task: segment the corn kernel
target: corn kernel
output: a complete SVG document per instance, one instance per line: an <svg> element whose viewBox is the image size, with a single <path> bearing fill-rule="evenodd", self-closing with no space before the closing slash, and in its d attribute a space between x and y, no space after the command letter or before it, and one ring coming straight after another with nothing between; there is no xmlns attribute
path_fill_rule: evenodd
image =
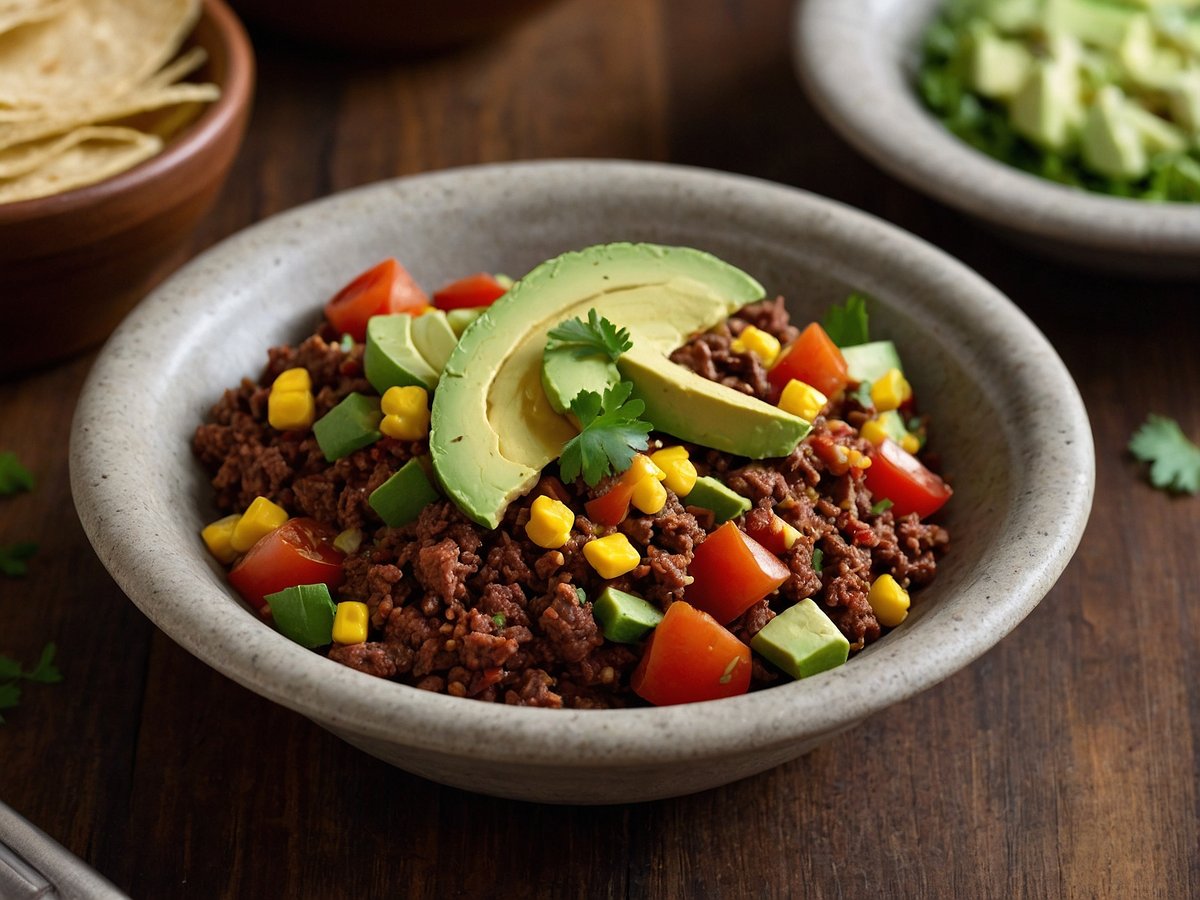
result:
<svg viewBox="0 0 1200 900"><path fill-rule="evenodd" d="M738 337L732 341L731 348L734 352L741 353L749 352L758 357L765 366L770 366L777 358L781 349L780 341L771 334L753 326L747 326Z"/></svg>
<svg viewBox="0 0 1200 900"><path fill-rule="evenodd" d="M910 598L906 590L898 584L890 574L884 574L875 579L868 593L868 602L880 623L887 627L894 627L900 624L907 616L910 604Z"/></svg>
<svg viewBox="0 0 1200 900"><path fill-rule="evenodd" d="M529 521L525 525L526 534L536 545L548 549L556 549L567 543L575 518L573 512L562 502L545 495L539 495L531 505Z"/></svg>
<svg viewBox="0 0 1200 900"><path fill-rule="evenodd" d="M668 463L680 460L685 460L689 458L689 454L686 448L681 445L673 445L675 446L665 447L650 454L651 461L665 470Z"/></svg>
<svg viewBox="0 0 1200 900"><path fill-rule="evenodd" d="M232 563L238 555L237 551L233 549L231 541L234 530L241 517L240 514L232 514L211 523L202 530L201 535L210 553L219 561L224 564Z"/></svg>
<svg viewBox="0 0 1200 900"><path fill-rule="evenodd" d="M654 476L642 478L634 487L630 503L644 514L653 515L661 511L665 505L667 497L666 490L661 482Z"/></svg>
<svg viewBox="0 0 1200 900"><path fill-rule="evenodd" d="M870 467L872 463L870 458L856 449L848 447L846 455L846 462L849 467L854 468L865 469Z"/></svg>
<svg viewBox="0 0 1200 900"><path fill-rule="evenodd" d="M912 397L912 390L910 385L898 368L891 368L871 385L872 402L879 412L894 410Z"/></svg>
<svg viewBox="0 0 1200 900"><path fill-rule="evenodd" d="M819 414L829 400L822 392L806 383L792 378L785 387L781 394L778 405L783 410L810 422Z"/></svg>
<svg viewBox="0 0 1200 900"><path fill-rule="evenodd" d="M651 454L651 460L662 469L665 474L664 485L680 497L685 497L694 487L697 477L695 466L691 463L687 449L677 445L672 447L664 448Z"/></svg>
<svg viewBox="0 0 1200 900"><path fill-rule="evenodd" d="M900 446L909 453L914 455L920 450L920 441L918 437L911 433L906 433L900 442Z"/></svg>
<svg viewBox="0 0 1200 900"><path fill-rule="evenodd" d="M342 645L356 644L365 642L368 635L368 625L369 611L366 604L358 601L345 601L337 604L332 630L332 638L334 643Z"/></svg>
<svg viewBox="0 0 1200 900"><path fill-rule="evenodd" d="M390 437L403 440L421 440L429 434L430 417L428 393L425 388L418 386L393 386L386 391L381 400L381 408L384 414L378 430Z"/></svg>
<svg viewBox="0 0 1200 900"><path fill-rule="evenodd" d="M635 484L647 477L653 477L660 481L666 478L666 473L649 457L643 454L634 454L631 464L624 477L629 479Z"/></svg>
<svg viewBox="0 0 1200 900"><path fill-rule="evenodd" d="M603 579L611 579L630 572L640 564L641 560L640 554L630 543L627 537L621 533L615 533L604 537L595 539L584 545L583 551L586 559Z"/></svg>
<svg viewBox="0 0 1200 900"><path fill-rule="evenodd" d="M289 518L286 510L261 495L255 499L234 527L230 542L233 549L240 553L247 551L260 539L285 523Z"/></svg>
<svg viewBox="0 0 1200 900"><path fill-rule="evenodd" d="M780 532L783 538L783 545L785 549L791 549L792 547L801 536L799 531L791 525L777 516L776 518L780 525Z"/></svg>
<svg viewBox="0 0 1200 900"><path fill-rule="evenodd" d="M310 428L315 420L315 400L310 391L281 391L273 388L268 398L268 421L271 427L279 431L302 430Z"/></svg>
<svg viewBox="0 0 1200 900"><path fill-rule="evenodd" d="M886 428L879 419L873 419L866 422L861 426L860 433L863 438L875 445L881 444L888 435Z"/></svg>
<svg viewBox="0 0 1200 900"><path fill-rule="evenodd" d="M303 391L310 391L312 387L310 374L305 368L295 367L284 371L277 376L272 385L272 391L290 392Z"/></svg>

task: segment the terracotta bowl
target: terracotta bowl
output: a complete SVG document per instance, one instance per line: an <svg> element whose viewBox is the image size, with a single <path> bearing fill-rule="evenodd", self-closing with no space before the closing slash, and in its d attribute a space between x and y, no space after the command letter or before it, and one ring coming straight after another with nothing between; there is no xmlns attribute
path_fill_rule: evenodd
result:
<svg viewBox="0 0 1200 900"><path fill-rule="evenodd" d="M870 216L803 192L733 175L640 163L543 162L468 168L380 183L295 209L248 229L195 260L147 299L118 329L95 364L79 400L70 449L72 491L83 525L101 560L134 602L176 642L237 682L316 721L371 754L425 777L481 792L551 802L613 803L683 794L742 778L798 756L871 715L940 681L985 652L1018 624L1048 591L1075 549L1090 510L1095 464L1086 412L1069 374L1045 338L1006 297L946 254ZM696 247L718 254L788 298L795 318L808 322L855 288L874 295L873 334L895 339L934 425L934 441L957 492L943 514L954 541L939 574L902 625L839 669L744 696L676 707L595 711L522 708L434 694L353 671L289 641L241 604L198 536L215 514L208 477L189 452L192 433L225 387L261 372L269 346L303 338L319 318L322 303L351 276L389 254L398 256L421 283L434 286L473 270L519 273L566 250L614 240L643 240Z"/></svg>
<svg viewBox="0 0 1200 900"><path fill-rule="evenodd" d="M1027 249L1087 268L1158 278L1200 279L1200 203L1153 203L1088 192L1051 182L986 156L952 134L925 109L913 87L922 35L945 0L800 0L794 22L793 45L796 68L815 104L849 143L894 177L972 216Z"/></svg>
<svg viewBox="0 0 1200 900"><path fill-rule="evenodd" d="M503 29L553 1L551 0L454 0L433 4L425 0L343 0L334 4L324 0L235 0L235 5L248 21L261 24L287 36L348 51L379 51L424 52L439 50L480 39Z"/></svg>
<svg viewBox="0 0 1200 900"><path fill-rule="evenodd" d="M238 19L222 0L207 0L190 42L206 48L210 60L198 76L220 84L223 94L159 154L134 168L102 182L64 193L0 206L0 331L9 336L0 359L0 376L66 357L103 340L133 305L182 261L193 227L212 207L242 140L253 92L254 64L250 44Z"/></svg>

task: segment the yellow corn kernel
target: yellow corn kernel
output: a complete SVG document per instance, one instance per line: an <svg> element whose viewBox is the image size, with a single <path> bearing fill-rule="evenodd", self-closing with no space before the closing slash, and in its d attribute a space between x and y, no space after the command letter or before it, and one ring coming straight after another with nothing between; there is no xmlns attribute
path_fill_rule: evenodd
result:
<svg viewBox="0 0 1200 900"><path fill-rule="evenodd" d="M695 466L691 463L687 448L677 445L661 449L650 455L651 460L665 473L664 485L679 497L683 497L690 493L695 484L697 477Z"/></svg>
<svg viewBox="0 0 1200 900"><path fill-rule="evenodd" d="M386 391L381 400L381 406L384 416L379 427L381 432L390 437L403 440L421 440L429 434L430 417L428 393L425 388L418 386L393 386Z"/></svg>
<svg viewBox="0 0 1200 900"><path fill-rule="evenodd" d="M369 611L366 603L355 601L345 601L337 604L332 631L332 638L334 643L342 645L356 644L365 642L368 635L368 627Z"/></svg>
<svg viewBox="0 0 1200 900"><path fill-rule="evenodd" d="M265 497L260 496L255 499L234 527L230 542L233 549L240 553L247 551L260 539L285 523L289 517L285 510Z"/></svg>
<svg viewBox="0 0 1200 900"><path fill-rule="evenodd" d="M631 464L624 477L632 480L635 484L647 477L652 477L660 481L666 478L666 473L649 457L640 453L634 455Z"/></svg>
<svg viewBox="0 0 1200 900"><path fill-rule="evenodd" d="M621 533L615 533L604 537L595 539L584 545L583 551L586 559L603 579L611 579L630 572L640 564L641 560L640 554L630 543L627 537Z"/></svg>
<svg viewBox="0 0 1200 900"><path fill-rule="evenodd" d="M920 450L920 441L918 437L911 433L906 433L900 442L900 446L909 453L914 455Z"/></svg>
<svg viewBox="0 0 1200 900"><path fill-rule="evenodd" d="M673 445L675 446L665 447L650 454L650 460L661 468L665 470L668 463L680 460L685 460L689 459L689 454L686 448L681 445Z"/></svg>
<svg viewBox="0 0 1200 900"><path fill-rule="evenodd" d="M910 597L906 590L898 584L890 574L884 574L876 578L869 591L867 599L878 621L886 627L894 627L900 624L907 616L910 604Z"/></svg>
<svg viewBox="0 0 1200 900"><path fill-rule="evenodd" d="M882 412L896 409L912 397L912 388L898 368L891 368L871 385L871 397L876 410Z"/></svg>
<svg viewBox="0 0 1200 900"><path fill-rule="evenodd" d="M849 467L854 468L865 469L870 467L872 463L870 458L856 449L852 448L847 448L846 455L846 462Z"/></svg>
<svg viewBox="0 0 1200 900"><path fill-rule="evenodd" d="M271 427L279 431L302 430L310 428L315 420L315 399L310 391L283 391L273 388L268 398L268 421Z"/></svg>
<svg viewBox="0 0 1200 900"><path fill-rule="evenodd" d="M747 326L738 337L732 341L731 348L734 352L743 353L749 352L757 356L765 366L770 366L777 358L781 349L780 341L771 334L753 326Z"/></svg>
<svg viewBox="0 0 1200 900"><path fill-rule="evenodd" d="M787 522L777 516L779 523L785 549L791 549L792 547L801 536L799 531Z"/></svg>
<svg viewBox="0 0 1200 900"><path fill-rule="evenodd" d="M810 422L819 414L829 400L822 392L806 383L792 378L785 387L781 394L778 405L783 410Z"/></svg>
<svg viewBox="0 0 1200 900"><path fill-rule="evenodd" d="M526 534L536 545L548 549L556 549L567 543L575 518L574 513L562 502L545 495L539 495L530 507L530 517L525 526Z"/></svg>
<svg viewBox="0 0 1200 900"><path fill-rule="evenodd" d="M241 517L240 514L232 514L211 523L202 529L201 536L211 554L219 561L224 564L232 563L238 555L237 551L233 549L231 541L234 530Z"/></svg>
<svg viewBox="0 0 1200 900"><path fill-rule="evenodd" d="M632 505L645 514L652 515L661 511L665 505L667 497L666 491L661 482L654 476L642 478L634 487L631 499Z"/></svg>
<svg viewBox="0 0 1200 900"><path fill-rule="evenodd" d="M296 367L284 371L277 376L272 385L272 391L288 392L305 391L310 391L312 387L311 377L306 369L301 367Z"/></svg>
<svg viewBox="0 0 1200 900"><path fill-rule="evenodd" d="M878 419L873 419L866 422L861 426L860 433L863 438L875 445L879 445L888 437L888 433L882 422Z"/></svg>

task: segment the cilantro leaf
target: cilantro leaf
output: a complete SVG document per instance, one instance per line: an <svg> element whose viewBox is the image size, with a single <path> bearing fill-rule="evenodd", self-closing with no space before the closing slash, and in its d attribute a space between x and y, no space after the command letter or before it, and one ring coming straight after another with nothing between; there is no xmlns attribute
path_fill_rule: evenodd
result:
<svg viewBox="0 0 1200 900"><path fill-rule="evenodd" d="M17 661L8 656L0 655L0 680L8 680L20 677L22 670L21 664Z"/></svg>
<svg viewBox="0 0 1200 900"><path fill-rule="evenodd" d="M866 305L867 296L860 293L851 293L842 304L832 306L827 312L822 323L824 329L832 341L839 347L860 345L868 342L868 317Z"/></svg>
<svg viewBox="0 0 1200 900"><path fill-rule="evenodd" d="M18 577L27 574L27 567L26 562L36 554L38 548L36 544L31 542L23 542L11 545L0 545L0 573L10 577Z"/></svg>
<svg viewBox="0 0 1200 900"><path fill-rule="evenodd" d="M57 646L52 642L45 645L38 661L32 670L23 673L23 677L27 680L44 684L60 683L63 679L61 673L53 662Z"/></svg>
<svg viewBox="0 0 1200 900"><path fill-rule="evenodd" d="M15 708L19 703L21 691L19 686L14 683L0 684L0 709L8 709ZM0 716L0 723L4 719Z"/></svg>
<svg viewBox="0 0 1200 900"><path fill-rule="evenodd" d="M632 383L623 381L605 390L603 398L591 391L582 391L571 401L571 410L580 422L581 432L565 444L560 460L560 469L563 480L573 482L581 472L588 486L595 486L608 474L621 472L629 468L635 451L647 449L647 435L653 425L638 418L644 411L644 403L639 400L629 400L633 387Z"/></svg>
<svg viewBox="0 0 1200 900"><path fill-rule="evenodd" d="M872 397L872 382L864 380L859 385L849 396L864 409L874 409L874 401Z"/></svg>
<svg viewBox="0 0 1200 900"><path fill-rule="evenodd" d="M878 515L891 508L894 504L890 499L885 498L872 505L870 511L872 515Z"/></svg>
<svg viewBox="0 0 1200 900"><path fill-rule="evenodd" d="M1188 439L1176 421L1167 417L1150 414L1144 424L1134 433L1127 447L1137 459L1151 464L1149 472L1150 480L1155 487L1172 492L1194 494L1200 492L1200 447Z"/></svg>
<svg viewBox="0 0 1200 900"><path fill-rule="evenodd" d="M823 564L823 550L818 547L813 549L812 558L812 566L815 572L819 574L822 572Z"/></svg>
<svg viewBox="0 0 1200 900"><path fill-rule="evenodd" d="M2 451L0 455L0 496L8 496L24 491L31 491L35 484L33 476L19 461L15 453L11 451Z"/></svg>
<svg viewBox="0 0 1200 900"><path fill-rule="evenodd" d="M633 346L627 329L619 329L611 322L597 313L594 308L589 310L587 322L576 318L565 321L549 331L546 350L550 351L562 349L569 350L576 358L594 355L606 355L613 362Z"/></svg>

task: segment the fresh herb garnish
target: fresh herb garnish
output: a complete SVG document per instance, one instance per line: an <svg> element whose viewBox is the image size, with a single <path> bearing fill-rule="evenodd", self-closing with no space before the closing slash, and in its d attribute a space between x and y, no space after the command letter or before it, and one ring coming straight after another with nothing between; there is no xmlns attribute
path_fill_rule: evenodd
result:
<svg viewBox="0 0 1200 900"><path fill-rule="evenodd" d="M872 382L864 380L859 385L849 396L864 409L870 409L874 407L874 403L871 392L872 386Z"/></svg>
<svg viewBox="0 0 1200 900"><path fill-rule="evenodd" d="M633 346L627 329L619 329L611 322L598 314L594 308L588 311L588 321L576 318L565 321L549 331L546 350L551 351L563 349L571 351L577 358L595 355L606 355L613 362Z"/></svg>
<svg viewBox="0 0 1200 900"><path fill-rule="evenodd" d="M868 343L868 317L866 303L868 298L860 293L851 293L842 304L833 306L827 311L822 324L825 331L830 338L838 347L852 346Z"/></svg>
<svg viewBox="0 0 1200 900"><path fill-rule="evenodd" d="M492 622L496 628L503 628L506 623L506 616L500 612L492 616Z"/></svg>
<svg viewBox="0 0 1200 900"><path fill-rule="evenodd" d="M355 341L352 335L348 333L343 333L340 340L340 348L345 353L349 353L354 349Z"/></svg>
<svg viewBox="0 0 1200 900"><path fill-rule="evenodd" d="M55 644L49 642L43 649L37 663L29 670L24 670L20 663L9 657L0 654L0 710L13 708L18 705L22 691L17 682L21 680L44 684L54 684L62 681L62 675L53 661L56 650ZM0 715L0 724L4 724L4 718Z"/></svg>
<svg viewBox="0 0 1200 900"><path fill-rule="evenodd" d="M885 498L872 505L870 512L873 515L878 515L891 508L894 504L890 499Z"/></svg>
<svg viewBox="0 0 1200 900"><path fill-rule="evenodd" d="M27 561L35 555L38 549L36 544L31 542L21 542L13 545L0 545L0 573L9 577L18 577L27 574Z"/></svg>
<svg viewBox="0 0 1200 900"><path fill-rule="evenodd" d="M20 462L16 454L11 451L2 451L0 455L0 496L8 496L24 491L31 491L35 484L33 476Z"/></svg>
<svg viewBox="0 0 1200 900"><path fill-rule="evenodd" d="M585 590L579 587L575 587L575 591L577 599L578 605L582 606L586 604L587 600L587 596Z"/></svg>
<svg viewBox="0 0 1200 900"><path fill-rule="evenodd" d="M1200 491L1200 447L1187 438L1176 421L1170 418L1150 413L1145 422L1133 435L1128 445L1129 451L1139 460L1150 463L1149 478L1154 487L1173 492L1195 494Z"/></svg>
<svg viewBox="0 0 1200 900"><path fill-rule="evenodd" d="M563 479L568 483L575 480L582 471L585 482L594 487L608 474L621 472L629 468L635 452L648 447L647 435L653 425L638 418L646 408L642 400L628 400L634 386L629 382L623 381L605 390L603 397L592 391L582 391L572 400L570 408L579 421L581 432L566 443L561 454L560 469Z"/></svg>
<svg viewBox="0 0 1200 900"><path fill-rule="evenodd" d="M823 564L823 551L819 548L814 548L812 555L812 567L816 573L820 574L822 572Z"/></svg>

